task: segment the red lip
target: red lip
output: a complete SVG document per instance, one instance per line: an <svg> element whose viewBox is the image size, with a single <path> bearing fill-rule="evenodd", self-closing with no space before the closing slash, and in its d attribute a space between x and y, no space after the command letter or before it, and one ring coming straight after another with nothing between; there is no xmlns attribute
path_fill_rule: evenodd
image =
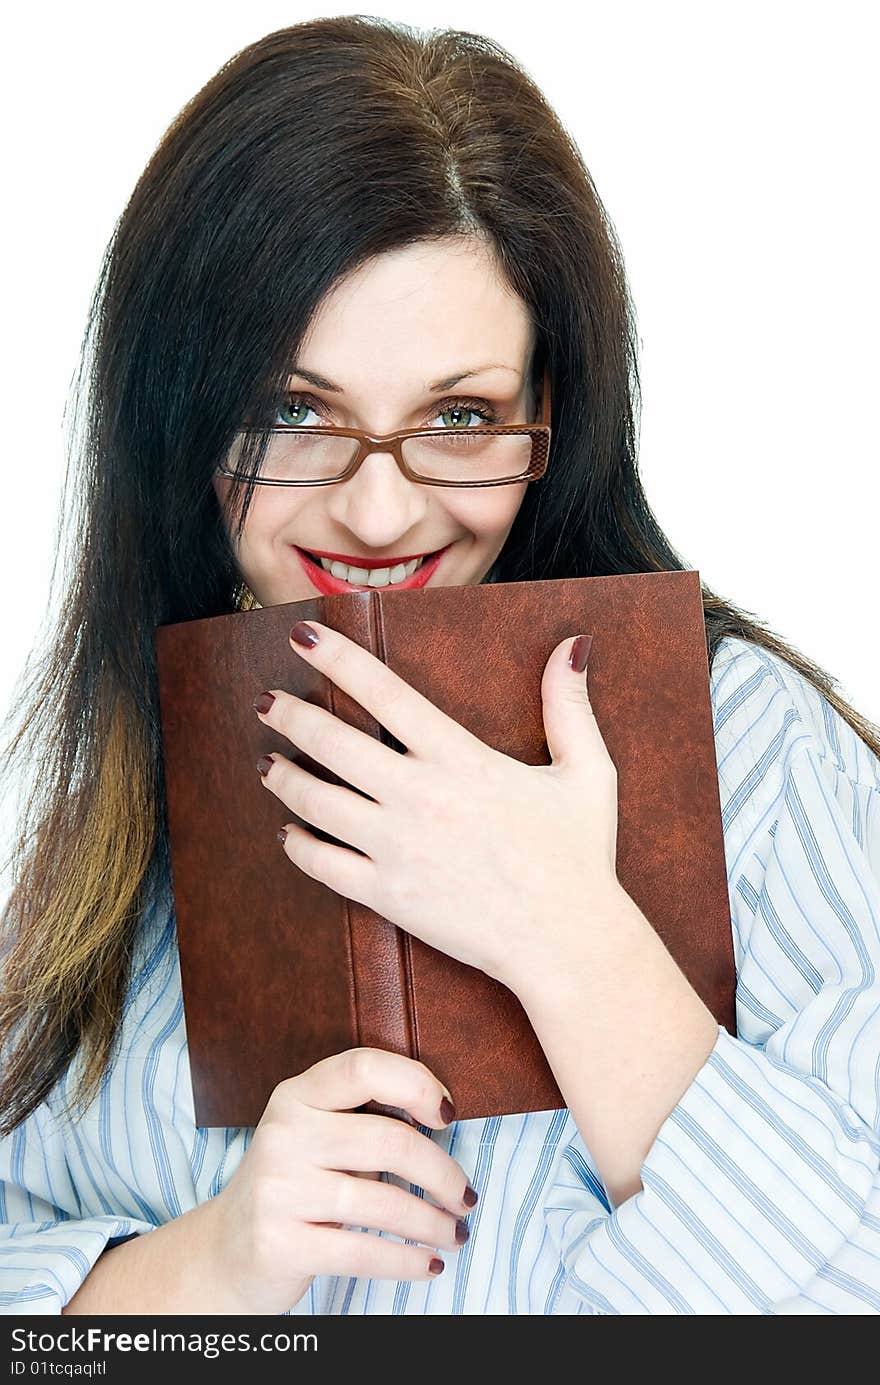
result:
<svg viewBox="0 0 880 1385"><path fill-rule="evenodd" d="M317 590L328 595L377 590L366 585L352 584L335 577L321 566L313 562L306 551L295 545L292 545L306 574ZM403 582L386 589L391 590L417 589L426 585L442 559L452 545L450 544L425 559L410 578Z"/></svg>
<svg viewBox="0 0 880 1385"><path fill-rule="evenodd" d="M401 563L405 563L413 559L426 556L422 553L400 557L376 559L360 557L316 550L301 550L313 553L317 556L340 561L351 567L360 568L371 570L387 566L391 568Z"/></svg>

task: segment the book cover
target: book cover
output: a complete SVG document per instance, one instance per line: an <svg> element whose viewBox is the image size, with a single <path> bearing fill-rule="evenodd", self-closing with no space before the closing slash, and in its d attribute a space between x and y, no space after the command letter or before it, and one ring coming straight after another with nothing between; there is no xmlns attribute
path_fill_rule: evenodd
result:
<svg viewBox="0 0 880 1385"><path fill-rule="evenodd" d="M404 750L368 712L290 649L289 630L298 619L316 619L362 645L451 717L494 748L527 764L549 764L539 686L550 651L567 635L593 633L589 678L591 704L618 775L618 878L656 930L696 991L729 1032L735 1032L735 974L701 589L698 571L673 571L561 580L347 593L157 627L155 634L171 865L191 1076L198 1126L254 1126L278 1082L345 1048L371 1044L418 1058L453 1092L459 1119L564 1107L564 1100L519 1001L504 985L435 949L299 870L280 848L275 833L296 816L262 786L255 768L259 756L277 751L330 783L346 783L257 719L251 703L266 688L283 688L318 705L397 750Z"/></svg>

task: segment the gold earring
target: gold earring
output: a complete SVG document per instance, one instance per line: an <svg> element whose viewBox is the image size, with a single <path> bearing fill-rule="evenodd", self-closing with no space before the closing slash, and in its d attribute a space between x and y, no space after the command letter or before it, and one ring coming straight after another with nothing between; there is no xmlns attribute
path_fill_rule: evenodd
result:
<svg viewBox="0 0 880 1385"><path fill-rule="evenodd" d="M254 594L246 584L242 582L237 607L238 611L245 611L257 609L262 609L261 603L258 602Z"/></svg>

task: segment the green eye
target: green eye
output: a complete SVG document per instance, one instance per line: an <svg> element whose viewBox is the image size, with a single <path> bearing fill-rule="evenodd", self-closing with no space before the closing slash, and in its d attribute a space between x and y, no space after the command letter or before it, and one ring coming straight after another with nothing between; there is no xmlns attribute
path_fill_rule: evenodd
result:
<svg viewBox="0 0 880 1385"><path fill-rule="evenodd" d="M287 426L301 426L304 422L304 416L313 411L307 401L298 397L291 396L278 407L278 417L280 422ZM291 415L286 417L283 415Z"/></svg>
<svg viewBox="0 0 880 1385"><path fill-rule="evenodd" d="M463 419L468 420L474 417L483 422L483 416L472 409L461 406L457 406L446 409L437 416L443 421L444 425L452 428L456 428L460 426ZM447 425L446 420L455 417L455 422ZM469 422L465 422L465 427L475 426Z"/></svg>

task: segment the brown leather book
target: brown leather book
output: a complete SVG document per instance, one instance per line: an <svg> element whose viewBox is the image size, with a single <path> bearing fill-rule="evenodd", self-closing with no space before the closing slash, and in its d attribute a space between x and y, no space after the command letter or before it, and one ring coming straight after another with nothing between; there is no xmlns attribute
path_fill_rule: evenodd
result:
<svg viewBox="0 0 880 1385"><path fill-rule="evenodd" d="M592 705L618 776L618 877L718 1021L735 1034L735 975L700 578L696 570L561 580L347 593L157 627L156 638L172 879L196 1120L199 1126L254 1126L276 1084L336 1052L369 1044L421 1059L452 1092L459 1118L563 1108L566 1104L524 1011L511 991L482 972L447 956L297 869L275 837L286 821L302 821L261 785L255 763L262 754L278 751L329 783L347 784L259 720L251 703L266 688L285 688L398 750L404 749L370 714L289 648L289 630L298 619L316 619L360 644L486 744L527 764L550 764L543 726L540 681L550 651L567 635L594 634L588 677ZM338 840L310 827L324 841Z"/></svg>

